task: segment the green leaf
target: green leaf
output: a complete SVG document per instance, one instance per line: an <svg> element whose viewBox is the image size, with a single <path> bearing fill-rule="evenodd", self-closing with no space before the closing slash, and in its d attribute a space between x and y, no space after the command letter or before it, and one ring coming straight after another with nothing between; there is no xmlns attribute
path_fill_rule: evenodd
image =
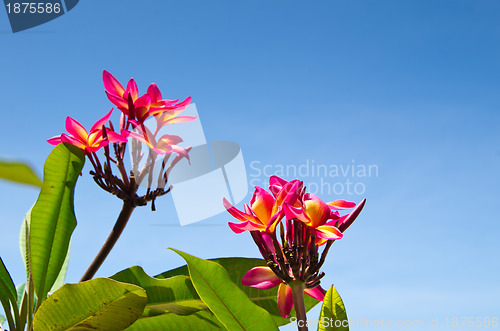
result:
<svg viewBox="0 0 500 331"><path fill-rule="evenodd" d="M54 292L61 287L64 283L68 267L70 254L71 240L70 241L66 255L66 256L60 271L54 283L48 293L48 295L49 295Z"/></svg>
<svg viewBox="0 0 500 331"><path fill-rule="evenodd" d="M2 315L0 315L0 329L1 327L6 320L6 318Z"/></svg>
<svg viewBox="0 0 500 331"><path fill-rule="evenodd" d="M340 296L333 285L332 285L327 292L324 298L318 325L318 331L334 330L339 331L348 331L349 327L347 315L343 302Z"/></svg>
<svg viewBox="0 0 500 331"><path fill-rule="evenodd" d="M25 325L27 321L28 307L27 308L28 300L28 294L26 290L27 285L28 284L25 283L21 284L16 287L17 295L17 304L20 315L19 322L19 324L15 326L17 330L23 330L25 329Z"/></svg>
<svg viewBox="0 0 500 331"><path fill-rule="evenodd" d="M135 266L124 270L109 278L119 281L137 285L145 289L148 297L148 302L141 317L130 327L126 330L166 330L193 329L215 329L219 330L222 326L199 297L194 288L189 277L185 275L180 275L165 279L160 279L149 277L141 267Z"/></svg>
<svg viewBox="0 0 500 331"><path fill-rule="evenodd" d="M14 322L18 320L18 316L17 301L17 294L16 290L15 285L1 258L0 259L0 301L3 307L9 323L9 328L15 328ZM14 317L12 316L11 311L11 307L14 311Z"/></svg>
<svg viewBox="0 0 500 331"><path fill-rule="evenodd" d="M133 284L141 287L146 290L148 298L148 302L141 317L148 317L171 313L179 315L189 315L201 310L207 309L206 305L201 300L198 296L188 276L177 276L166 279L158 279L148 276L142 268L138 266L135 266L124 270L109 278L122 282Z"/></svg>
<svg viewBox="0 0 500 331"><path fill-rule="evenodd" d="M21 226L19 238L19 245L22 258L24 262L26 270L28 269L28 264L29 266L28 259L26 242L26 238L27 228L29 229L31 216L32 208L26 213L26 214Z"/></svg>
<svg viewBox="0 0 500 331"><path fill-rule="evenodd" d="M36 186L41 188L42 182L34 172L28 165L22 163L5 161L0 161L0 178L14 182Z"/></svg>
<svg viewBox="0 0 500 331"><path fill-rule="evenodd" d="M33 323L34 331L77 330L97 330L116 331L125 329L141 316L147 301L147 296L145 290L135 285L127 284L104 278L99 278L80 283L64 285L42 303L35 315Z"/></svg>
<svg viewBox="0 0 500 331"><path fill-rule="evenodd" d="M125 330L130 331L147 331L156 330L167 331L190 330L225 330L225 327L218 320L209 309L203 310L190 315L163 314L157 316L141 318Z"/></svg>
<svg viewBox="0 0 500 331"><path fill-rule="evenodd" d="M282 318L279 312L277 302L277 287L265 290L244 286L241 282L243 275L249 270L255 267L262 266L267 266L266 262L262 259L250 258L219 258L209 260L217 263L226 269L232 282L235 284L256 304L267 310L271 315L278 326L282 326L290 323L289 319ZM178 275L189 275L187 265L168 271L154 277L162 279ZM304 298L306 310L308 311L321 302L305 294ZM295 316L295 311L292 309L291 316Z"/></svg>
<svg viewBox="0 0 500 331"><path fill-rule="evenodd" d="M29 231L30 259L33 284L38 301L37 305L41 304L59 276L67 255L71 235L76 225L73 202L75 185L85 161L83 152L75 146L67 144L58 144L47 159L44 168L44 178L42 188L37 201L31 210Z"/></svg>
<svg viewBox="0 0 500 331"><path fill-rule="evenodd" d="M22 299L23 295L24 296L26 289L26 283L22 283L16 287L17 299L18 308L20 308Z"/></svg>
<svg viewBox="0 0 500 331"><path fill-rule="evenodd" d="M264 309L253 303L244 292L239 289L231 280L226 270L220 265L214 262L204 260L174 249L170 249L183 257L187 264L191 280L197 292L200 297L219 320L229 330L278 330L277 327L269 313Z"/></svg>
<svg viewBox="0 0 500 331"><path fill-rule="evenodd" d="M10 301L13 303L17 302L17 293L15 285L0 256L0 297L1 299L5 299Z"/></svg>

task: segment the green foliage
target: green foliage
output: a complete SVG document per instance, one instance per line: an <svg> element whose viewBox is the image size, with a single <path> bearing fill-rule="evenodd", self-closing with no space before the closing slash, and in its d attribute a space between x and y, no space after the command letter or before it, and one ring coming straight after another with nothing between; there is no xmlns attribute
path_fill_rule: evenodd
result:
<svg viewBox="0 0 500 331"><path fill-rule="evenodd" d="M24 260L26 269L28 269L28 259L26 242L26 238L27 228L29 229L30 225L31 213L31 208L26 214L23 222L21 228L20 234L19 243L21 254ZM67 251L66 256L58 276L57 277L48 294L52 293L64 284L64 282L67 271L69 261L70 251L70 244Z"/></svg>
<svg viewBox="0 0 500 331"><path fill-rule="evenodd" d="M19 313L17 307L17 292L15 286L11 277L4 264L2 259L0 257L0 302L4 309L9 325L10 329L15 329L15 324L17 324L19 317ZM11 309L14 311L14 316L12 316Z"/></svg>
<svg viewBox="0 0 500 331"><path fill-rule="evenodd" d="M99 278L80 283L64 285L42 303L35 315L33 324L35 331L76 330L102 330L113 331L124 330L140 317L146 305L147 299L146 291L140 287L104 278Z"/></svg>
<svg viewBox="0 0 500 331"><path fill-rule="evenodd" d="M26 290L28 284L24 283L22 284L21 284L16 287L17 295L17 305L20 313L19 322L16 326L16 329L20 330L24 330L25 325L27 321L28 308L27 303L28 305L28 294Z"/></svg>
<svg viewBox="0 0 500 331"><path fill-rule="evenodd" d="M188 276L177 276L167 279L158 279L148 276L140 266L135 266L124 270L109 278L122 282L133 284L141 287L146 290L148 297L148 302L142 316L148 317L172 313L179 315L188 315L207 308L198 296Z"/></svg>
<svg viewBox="0 0 500 331"><path fill-rule="evenodd" d="M166 331L189 330L225 330L224 325L220 323L211 311L207 309L199 311L190 315L165 314L139 319L126 330L129 331L144 331L157 330Z"/></svg>
<svg viewBox="0 0 500 331"><path fill-rule="evenodd" d="M42 186L42 182L34 172L28 165L22 163L5 161L0 161L0 178L10 181L18 183L31 185L35 186L40 187Z"/></svg>
<svg viewBox="0 0 500 331"><path fill-rule="evenodd" d="M165 279L159 279L151 277L145 273L141 267L135 266L117 273L110 278L119 281L137 285L145 289L148 297L148 301L146 306L142 315L128 330L177 330L180 328L196 327L202 325L204 329L218 329L222 326L199 297L194 288L189 277L184 275L180 275Z"/></svg>
<svg viewBox="0 0 500 331"><path fill-rule="evenodd" d="M231 280L226 270L220 265L214 262L204 260L174 249L171 249L184 258L187 264L191 280L199 296L225 327L229 330L277 330L277 327L269 313L264 309L258 306L251 301L244 292L239 289Z"/></svg>
<svg viewBox="0 0 500 331"><path fill-rule="evenodd" d="M324 299L319 320L318 327L318 331L336 330L337 331L349 331L347 314L342 300L340 296L333 285L332 285L327 292ZM335 321L339 321L336 324Z"/></svg>
<svg viewBox="0 0 500 331"><path fill-rule="evenodd" d="M28 233L29 239L28 259L31 271L34 290L38 300L38 306L44 300L58 278L63 267L68 253L70 238L76 225L76 220L73 207L74 189L76 182L84 164L84 155L82 151L74 146L67 144L58 144L47 159L44 168L44 178L42 188L37 201L28 215L29 229Z"/></svg>
<svg viewBox="0 0 500 331"><path fill-rule="evenodd" d="M4 264L2 259L0 257L0 299L5 300L3 299L8 300L14 303L17 302L17 293L16 288L11 277Z"/></svg>
<svg viewBox="0 0 500 331"><path fill-rule="evenodd" d="M279 312L277 302L277 287L265 290L244 286L241 282L243 275L249 270L255 267L262 266L267 266L263 259L249 258L220 258L208 260L218 263L226 269L232 282L235 284L256 304L267 310L271 315L278 326L282 326L290 323L289 319L282 318ZM189 275L188 269L187 265L168 271L156 276L156 278L166 278L178 275ZM307 295L304 297L306 310L308 311L321 302ZM290 316L295 316L295 312L293 309Z"/></svg>

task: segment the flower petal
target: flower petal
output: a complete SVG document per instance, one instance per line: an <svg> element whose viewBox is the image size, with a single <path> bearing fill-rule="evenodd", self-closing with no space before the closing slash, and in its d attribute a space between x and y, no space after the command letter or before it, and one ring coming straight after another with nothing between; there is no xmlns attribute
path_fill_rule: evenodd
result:
<svg viewBox="0 0 500 331"><path fill-rule="evenodd" d="M135 116L139 122L143 122L150 116L149 109L151 103L151 99L149 95L145 94L139 98L134 102L134 108Z"/></svg>
<svg viewBox="0 0 500 331"><path fill-rule="evenodd" d="M282 187L289 182L285 180L278 176L274 175L272 175L269 180L269 182L271 186L274 185L281 187Z"/></svg>
<svg viewBox="0 0 500 331"><path fill-rule="evenodd" d="M147 145L149 148L153 149L156 147L154 146L153 146L151 142L147 140L144 136L136 132L130 131L129 131L128 135L137 140Z"/></svg>
<svg viewBox="0 0 500 331"><path fill-rule="evenodd" d="M112 113L113 109L111 109L109 113L108 113L103 117L96 122L91 128L89 132L89 134L90 134L103 128L101 127L106 124L110 117Z"/></svg>
<svg viewBox="0 0 500 331"><path fill-rule="evenodd" d="M276 252L275 246L274 245L273 240L270 234L266 232L261 232L262 240L263 238L264 243L268 249L272 254L275 254Z"/></svg>
<svg viewBox="0 0 500 331"><path fill-rule="evenodd" d="M88 134L84 127L77 121L72 118L68 116L66 120L66 128L67 132L73 136L75 138L83 143L87 141Z"/></svg>
<svg viewBox="0 0 500 331"><path fill-rule="evenodd" d="M293 298L291 288L287 285L283 283L280 283L278 290L278 296L277 294L278 302L278 306L280 313L283 318L288 318L293 307Z"/></svg>
<svg viewBox="0 0 500 331"><path fill-rule="evenodd" d="M109 142L113 143L120 142L128 142L128 140L125 135L121 135L115 132L108 129L107 128L106 132ZM123 131L127 133L130 131Z"/></svg>
<svg viewBox="0 0 500 331"><path fill-rule="evenodd" d="M189 122L194 120L198 117L196 116L179 116L165 121L163 121L161 126L163 126L171 124Z"/></svg>
<svg viewBox="0 0 500 331"><path fill-rule="evenodd" d="M274 206L273 207L272 214L276 213L279 207L281 207L284 202L288 203L293 206L298 199L303 186L303 182L298 180L294 180L285 184L276 197Z"/></svg>
<svg viewBox="0 0 500 331"><path fill-rule="evenodd" d="M352 208L356 206L356 203L340 199L326 204L330 206L330 208L337 210L341 210L348 209Z"/></svg>
<svg viewBox="0 0 500 331"><path fill-rule="evenodd" d="M228 222L228 224L232 231L238 234L243 232L246 231L262 231L266 229L263 225L254 223L250 221L244 221L240 223L236 223Z"/></svg>
<svg viewBox="0 0 500 331"><path fill-rule="evenodd" d="M273 207L275 201L272 195L261 187L255 186L255 190L250 202L251 209L260 220L264 224L270 220Z"/></svg>
<svg viewBox="0 0 500 331"><path fill-rule="evenodd" d="M83 143L79 140L71 136L64 133L61 136L61 141L64 143L69 143L79 148L84 149L87 147L86 144Z"/></svg>
<svg viewBox="0 0 500 331"><path fill-rule="evenodd" d="M172 161L168 169L172 169L182 158L183 160L183 156L178 154ZM192 148L192 146L188 146L190 147L186 147L185 150L188 154ZM169 171L171 170L166 170Z"/></svg>
<svg viewBox="0 0 500 331"><path fill-rule="evenodd" d="M286 218L290 220L292 219L296 219L301 221L307 224L309 224L311 221L305 212L303 208L296 208L285 203L284 205L283 203L283 208Z"/></svg>
<svg viewBox="0 0 500 331"><path fill-rule="evenodd" d="M366 199L363 199L351 213L344 219L342 223L340 223L338 229L342 232L343 232L352 224L359 214L365 205Z"/></svg>
<svg viewBox="0 0 500 331"><path fill-rule="evenodd" d="M273 214L266 227L266 231L270 233L274 233L277 225L282 219L285 215L284 211L282 207L279 207L276 213L274 214Z"/></svg>
<svg viewBox="0 0 500 331"><path fill-rule="evenodd" d="M176 135L164 134L158 141L158 142L162 141L163 143L171 145L176 145L182 142L183 142L182 138Z"/></svg>
<svg viewBox="0 0 500 331"><path fill-rule="evenodd" d="M128 102L122 98L115 95L106 91L105 92L109 100L118 107L121 111L125 113L125 115L129 115L128 112Z"/></svg>
<svg viewBox="0 0 500 331"><path fill-rule="evenodd" d="M189 164L191 164L190 162L190 158L187 150L181 147L176 145L172 145L171 147L173 151L185 158L187 159Z"/></svg>
<svg viewBox="0 0 500 331"><path fill-rule="evenodd" d="M251 221L252 223L259 224L261 223L259 219L252 215L247 214L242 212L236 208L225 198L223 198L223 202L224 206L229 213L234 217L242 222Z"/></svg>
<svg viewBox="0 0 500 331"><path fill-rule="evenodd" d="M191 103L192 99L190 96L188 97L183 101L175 105L176 110L177 109L186 107Z"/></svg>
<svg viewBox="0 0 500 331"><path fill-rule="evenodd" d="M282 188L281 186L277 185L271 185L270 184L269 189L275 198L278 195Z"/></svg>
<svg viewBox="0 0 500 331"><path fill-rule="evenodd" d="M62 143L61 136L55 136L47 140L48 143L52 145L57 145L61 143Z"/></svg>
<svg viewBox="0 0 500 331"><path fill-rule="evenodd" d="M337 240L342 238L343 236L342 232L340 230L333 226L327 225L323 225L311 230L318 238L330 240Z"/></svg>
<svg viewBox="0 0 500 331"><path fill-rule="evenodd" d="M108 71L104 70L103 73L103 80L104 86L106 91L110 93L118 96L123 98L124 91L125 91L123 87L117 79L111 74Z"/></svg>
<svg viewBox="0 0 500 331"><path fill-rule="evenodd" d="M97 140L92 146L88 146L86 147L87 151L91 152L95 152L99 150L101 148L107 145L108 145L109 141L106 139L100 139L102 140Z"/></svg>
<svg viewBox="0 0 500 331"><path fill-rule="evenodd" d="M160 91L156 84L155 83L151 83L147 90L147 94L149 95L151 99L151 103L155 103L163 99Z"/></svg>
<svg viewBox="0 0 500 331"><path fill-rule="evenodd" d="M320 286L315 287L310 289L305 289L304 292L306 294L316 299L316 300L323 301L326 291Z"/></svg>
<svg viewBox="0 0 500 331"><path fill-rule="evenodd" d="M132 77L127 84L127 87L123 95L124 100L125 99L128 99L128 95L130 94L132 98L133 102L134 101L138 99L138 88L136 83L134 79Z"/></svg>
<svg viewBox="0 0 500 331"><path fill-rule="evenodd" d="M86 145L89 146L97 146L103 138L103 132L102 128L89 134L87 138Z"/></svg>
<svg viewBox="0 0 500 331"><path fill-rule="evenodd" d="M252 210L249 205L245 203L244 205L244 209L245 213L252 215L254 215L255 216Z"/></svg>
<svg viewBox="0 0 500 331"><path fill-rule="evenodd" d="M315 228L319 226L324 225L331 216L331 212L329 206L317 196L313 194L307 194L304 199L304 203L305 211L307 215L311 222L310 226Z"/></svg>
<svg viewBox="0 0 500 331"><path fill-rule="evenodd" d="M249 270L242 278L242 283L244 286L248 286L257 288L262 289L269 289L281 284L281 281L274 273L269 267L256 267Z"/></svg>

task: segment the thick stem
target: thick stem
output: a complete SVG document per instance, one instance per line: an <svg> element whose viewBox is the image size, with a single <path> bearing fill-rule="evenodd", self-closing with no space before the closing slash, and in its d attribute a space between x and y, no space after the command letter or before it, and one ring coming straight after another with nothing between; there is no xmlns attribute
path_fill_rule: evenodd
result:
<svg viewBox="0 0 500 331"><path fill-rule="evenodd" d="M124 229L135 207L131 202L125 200L122 209L118 218L111 232L99 252L90 265L80 280L80 282L92 279L95 274L106 258L111 250L114 246Z"/></svg>
<svg viewBox="0 0 500 331"><path fill-rule="evenodd" d="M297 326L299 331L308 331L307 323L307 319L305 306L304 299L304 290L305 286L304 282L300 281L293 281L288 284L291 288L294 305L297 321Z"/></svg>

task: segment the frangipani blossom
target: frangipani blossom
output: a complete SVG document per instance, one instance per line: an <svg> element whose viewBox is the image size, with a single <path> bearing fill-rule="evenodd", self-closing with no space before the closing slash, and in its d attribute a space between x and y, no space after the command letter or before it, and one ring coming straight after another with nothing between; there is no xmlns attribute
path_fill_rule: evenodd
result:
<svg viewBox="0 0 500 331"><path fill-rule="evenodd" d="M182 108L170 110L165 111L159 114L155 115L155 119L157 123L156 132L157 132L163 127L170 124L188 122L192 121L196 119L196 116L176 116L185 110L185 106L184 108Z"/></svg>
<svg viewBox="0 0 500 331"><path fill-rule="evenodd" d="M343 200L336 200L327 204L314 194L306 194L302 181L296 180L288 181L276 176L271 176L269 189L272 194L257 186L249 206L245 204L245 212L240 211L224 199L224 205L230 214L241 221L241 223L228 223L232 230L237 233L249 231L268 267L259 267L251 269L243 276L242 284L262 289L267 289L278 286L277 301L280 313L284 318L288 317L294 305L298 320L306 323L306 314L302 291L319 300L323 300L325 292L320 286L321 280L326 273L319 271L324 263L329 250L335 240L342 238L343 233L359 214L365 203L364 199L358 206L354 203ZM341 216L338 210L348 209L357 206L349 215ZM319 248L326 243L322 250Z"/></svg>
<svg viewBox="0 0 500 331"><path fill-rule="evenodd" d="M297 201L299 189L303 183L299 181L287 183L275 197L261 187L256 187L249 206L244 204L245 212L239 210L232 205L227 199L223 198L223 203L228 212L234 217L243 223L228 223L231 229L236 233L240 233L246 231L264 231L274 233L277 223L285 216L282 206L285 203L293 204Z"/></svg>
<svg viewBox="0 0 500 331"><path fill-rule="evenodd" d="M175 109L184 109L191 101L190 97L177 104L178 100L164 100L156 84L151 84L148 89L146 94L140 97L137 85L134 79L130 79L125 90L120 82L111 74L105 70L103 72L103 81L107 97L119 109L132 120L136 120L142 124L149 116L161 114L164 111Z"/></svg>
<svg viewBox="0 0 500 331"><path fill-rule="evenodd" d="M110 120L111 111L95 123L88 132L79 122L70 117L66 118L66 125L67 133L48 139L49 144L56 145L62 143L72 144L83 150L86 156L93 166L89 173L99 187L122 200L124 204L132 208L145 205L150 201L152 210L155 210L155 200L159 197L169 193L172 186L167 186L168 177L174 166L183 158L189 159L188 153L191 147L185 148L178 146L183 141L179 136L166 134L157 139L157 132L153 135L146 127L144 121L151 116L157 116L157 121L160 120L160 126L175 123L184 122L194 119L188 116L177 116L192 102L190 97L181 103L176 100L164 100L156 84L150 84L146 94L140 96L136 82L131 78L125 89L113 75L104 69L102 76L106 94L110 101L116 105L121 111L119 126L115 128ZM142 183L147 182L147 190L144 195L139 195L138 191ZM130 151L131 170L126 168L126 150ZM90 279L96 269L90 268L82 279ZM149 148L146 160L140 142L147 144ZM132 136L131 144L127 144L129 136ZM96 152L103 147L103 153ZM163 155L161 160L157 158L159 154ZM174 152L178 154L172 158ZM155 188L153 181L157 183ZM98 263L97 259L93 262Z"/></svg>
<svg viewBox="0 0 500 331"><path fill-rule="evenodd" d="M138 132L129 131L128 135L147 145L151 149L158 154L163 155L170 153L175 152L184 157L189 161L189 155L187 151L183 148L177 145L183 141L179 136L166 134L162 136L157 140L148 128L143 125L139 125L135 128Z"/></svg>
<svg viewBox="0 0 500 331"><path fill-rule="evenodd" d="M281 281L269 267L255 267L248 271L242 278L242 285L253 287L260 289L269 289L278 286L277 300L280 313L283 318L288 318L293 307L294 303L293 304L292 291L290 286ZM319 285L310 289L304 289L304 293L320 301L323 301L326 291Z"/></svg>
<svg viewBox="0 0 500 331"><path fill-rule="evenodd" d="M107 115L97 121L91 128L88 133L83 126L79 122L68 116L66 120L66 129L69 134L62 133L60 136L56 136L46 141L53 145L57 145L64 142L72 144L81 149L90 153L95 152L110 142L127 142L127 138L109 129L105 129L106 139L104 136L103 131L103 127L108 121L112 113L112 109Z"/></svg>
<svg viewBox="0 0 500 331"><path fill-rule="evenodd" d="M341 239L343 235L339 229L335 227L335 223L341 216L336 212L332 212L329 206L314 194L307 193L304 196L302 208L298 208L285 204L284 208L287 219L296 219L302 221L311 228L311 232L317 236L318 242L323 243L327 240L334 240ZM330 219L334 221L326 222Z"/></svg>
<svg viewBox="0 0 500 331"><path fill-rule="evenodd" d="M180 102L178 99L172 100L163 99L162 95L159 89L155 83L153 83L149 86L146 94L150 96L151 100L150 111L150 115L158 115L164 112L172 111L176 110L179 111L175 116L179 113L186 109L186 108L191 102L191 97L187 97L184 101Z"/></svg>

